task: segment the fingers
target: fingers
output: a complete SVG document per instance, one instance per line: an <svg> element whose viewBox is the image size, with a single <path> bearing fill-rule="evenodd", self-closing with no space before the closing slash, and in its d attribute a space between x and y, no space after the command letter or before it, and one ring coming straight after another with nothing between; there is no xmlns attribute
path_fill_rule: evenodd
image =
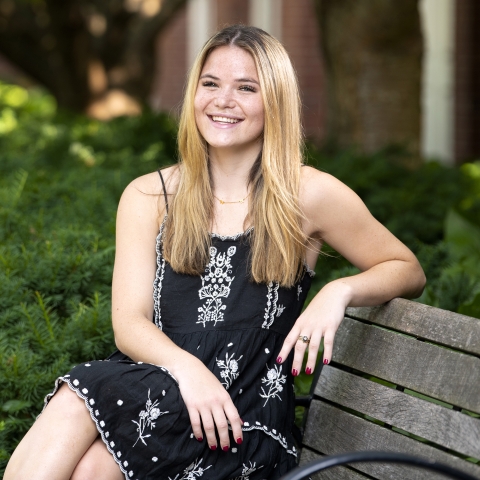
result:
<svg viewBox="0 0 480 480"><path fill-rule="evenodd" d="M243 422L241 419L237 409L231 400L224 406L224 410L230 424L231 429L234 441L238 444L241 444L243 441L243 433L242 428Z"/></svg>
<svg viewBox="0 0 480 480"><path fill-rule="evenodd" d="M286 338L277 359L277 363L283 363L293 349L294 353L294 357L292 365L292 375L296 376L300 373L307 348L308 348L308 356L305 368L306 374L312 374L315 369L318 354L321 344L322 336L324 339L324 344L323 363L326 364L330 363L332 357L335 329L328 328L324 332L318 329L312 330L305 326L301 328L295 325ZM302 337L308 337L309 342L304 342Z"/></svg>
<svg viewBox="0 0 480 480"><path fill-rule="evenodd" d="M223 408L218 408L218 407L213 410L213 416L218 434L219 439L220 443L220 448L224 451L228 451L230 446L230 440L229 436L228 423Z"/></svg>
<svg viewBox="0 0 480 480"><path fill-rule="evenodd" d="M296 345L298 338L300 334L300 330L296 323L292 328L292 329L286 337L281 350L277 358L277 363L282 364L286 359L291 351Z"/></svg>
<svg viewBox="0 0 480 480"><path fill-rule="evenodd" d="M191 409L192 410L189 409L188 411L192 427L193 433L196 439L201 442L203 439L202 424L201 426L200 416L197 410Z"/></svg>
<svg viewBox="0 0 480 480"><path fill-rule="evenodd" d="M205 433L206 440L211 450L216 450L218 445L217 446L217 441L215 427L215 423L210 410L206 410L201 413L201 418L203 426L203 429Z"/></svg>
<svg viewBox="0 0 480 480"><path fill-rule="evenodd" d="M296 376L300 373L305 353L308 344L297 337L297 340L294 347L294 357L292 365L292 375Z"/></svg>
<svg viewBox="0 0 480 480"><path fill-rule="evenodd" d="M229 431L231 427L233 437L238 445L243 442L242 421L235 406L229 397L223 404L219 401L212 405L211 408L206 408L200 412L196 410L189 411L193 432L198 441L203 441L202 424L206 440L210 449L215 450L220 447L223 451L228 451L230 447L230 436Z"/></svg>
<svg viewBox="0 0 480 480"><path fill-rule="evenodd" d="M326 364L330 363L332 356L333 352L334 338L335 332L331 330L327 330L325 333L324 338L324 349L323 360L324 364Z"/></svg>
<svg viewBox="0 0 480 480"><path fill-rule="evenodd" d="M315 369L316 364L319 350L321 342L321 335L314 334L311 339L308 348L308 356L305 371L308 374L312 374Z"/></svg>

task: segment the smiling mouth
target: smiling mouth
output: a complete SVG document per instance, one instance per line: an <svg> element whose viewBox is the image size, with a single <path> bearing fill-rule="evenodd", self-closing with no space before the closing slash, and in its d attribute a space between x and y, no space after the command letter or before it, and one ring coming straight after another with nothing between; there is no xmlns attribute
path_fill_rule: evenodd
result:
<svg viewBox="0 0 480 480"><path fill-rule="evenodd" d="M238 119L231 118L220 116L210 116L210 117L214 122L218 123L222 123L233 124L238 123L242 120Z"/></svg>

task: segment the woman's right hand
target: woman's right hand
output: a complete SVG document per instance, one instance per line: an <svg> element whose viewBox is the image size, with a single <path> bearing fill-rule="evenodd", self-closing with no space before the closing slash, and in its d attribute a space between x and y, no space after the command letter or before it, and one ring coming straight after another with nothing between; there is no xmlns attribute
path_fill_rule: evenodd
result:
<svg viewBox="0 0 480 480"><path fill-rule="evenodd" d="M178 381L181 394L188 411L194 435L200 442L203 438L202 425L209 447L213 450L218 449L216 431L217 431L221 449L226 451L230 448L229 423L236 443L240 444L243 440L242 425L243 423L235 406L228 392L211 371L199 360L192 356L188 361L182 364L182 369L173 373Z"/></svg>

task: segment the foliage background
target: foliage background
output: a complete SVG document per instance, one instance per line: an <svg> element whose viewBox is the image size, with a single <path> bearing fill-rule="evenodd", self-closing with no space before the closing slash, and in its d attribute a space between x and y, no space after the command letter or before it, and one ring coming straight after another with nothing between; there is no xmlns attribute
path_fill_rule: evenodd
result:
<svg viewBox="0 0 480 480"><path fill-rule="evenodd" d="M52 390L54 379L77 363L87 360L104 358L115 349L110 324L110 286L114 252L115 211L121 192L133 178L175 161L175 125L167 117L147 112L138 117L122 118L105 123L58 111L53 97L39 91L27 91L15 86L2 84L0 88L0 462L1 475L11 452L41 409L44 396ZM374 215L417 254L430 281L419 301L480 318L480 275L475 267L480 261L480 163L469 163L456 170L431 161L412 171L402 165L403 152L391 149L368 157L347 151L319 151L309 146L306 153L309 164L335 175L355 190L366 203ZM329 248L320 258L310 298L327 282L334 278L355 273L355 269ZM308 390L308 377L298 377L297 391Z"/></svg>

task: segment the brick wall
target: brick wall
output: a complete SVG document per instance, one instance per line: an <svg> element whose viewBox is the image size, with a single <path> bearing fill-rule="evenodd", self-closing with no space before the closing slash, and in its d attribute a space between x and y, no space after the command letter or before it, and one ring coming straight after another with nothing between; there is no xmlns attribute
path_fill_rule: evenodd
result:
<svg viewBox="0 0 480 480"><path fill-rule="evenodd" d="M150 103L153 109L166 111L175 116L178 115L181 102L183 95L187 72L187 20L186 9L184 6L176 15L166 27L157 40L156 53L157 57L155 77L153 82Z"/></svg>
<svg viewBox="0 0 480 480"><path fill-rule="evenodd" d="M244 24L248 24L249 8L249 4L248 0L216 0L216 24L218 29L220 29L227 25L239 23Z"/></svg>
<svg viewBox="0 0 480 480"><path fill-rule="evenodd" d="M320 142L324 138L325 130L325 81L321 55L318 29L313 0L283 0L282 24L282 41L290 56L298 75L303 105L303 122L306 135Z"/></svg>

